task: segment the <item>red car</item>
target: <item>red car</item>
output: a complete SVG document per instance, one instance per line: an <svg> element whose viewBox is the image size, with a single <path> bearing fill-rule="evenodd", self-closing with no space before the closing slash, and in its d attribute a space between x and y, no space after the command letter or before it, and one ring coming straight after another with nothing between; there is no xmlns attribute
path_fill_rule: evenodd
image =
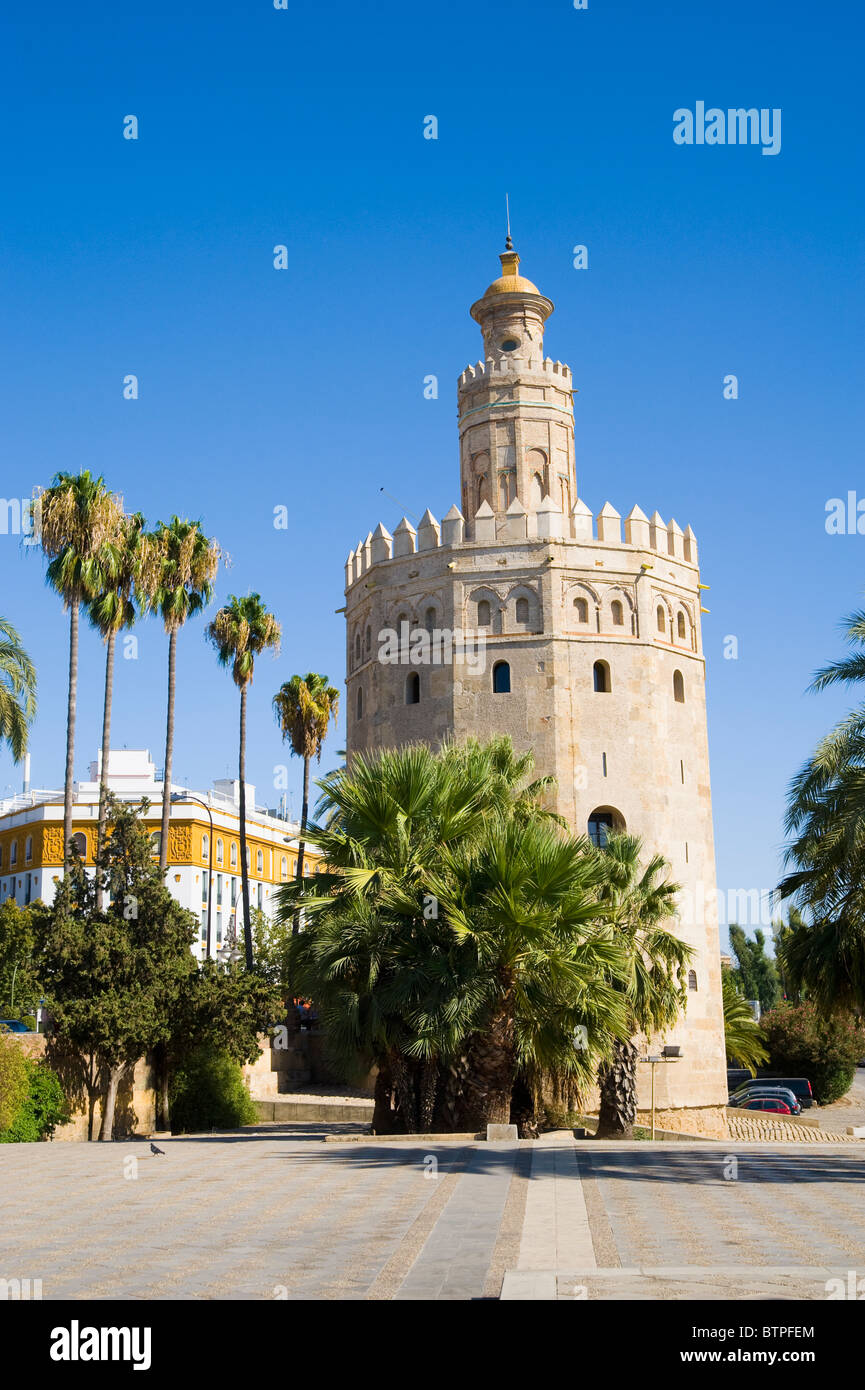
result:
<svg viewBox="0 0 865 1390"><path fill-rule="evenodd" d="M778 1113L791 1116L791 1108L783 1099L772 1097L756 1097L739 1103L737 1108L742 1109Z"/></svg>

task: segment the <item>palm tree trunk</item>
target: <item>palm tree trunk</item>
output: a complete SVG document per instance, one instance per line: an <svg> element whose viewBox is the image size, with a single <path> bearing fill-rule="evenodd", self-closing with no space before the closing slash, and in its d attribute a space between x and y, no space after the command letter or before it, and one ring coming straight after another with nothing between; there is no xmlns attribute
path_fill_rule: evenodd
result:
<svg viewBox="0 0 865 1390"><path fill-rule="evenodd" d="M164 877L167 867L170 817L174 730L176 677L176 655L177 629L172 629L169 635L168 679L168 692L165 753L163 776L163 796L159 864L160 872Z"/></svg>
<svg viewBox="0 0 865 1390"><path fill-rule="evenodd" d="M75 730L77 700L79 614L79 603L76 597L70 604L70 628L66 760L64 795L64 852L63 857L64 871L68 868L70 855L69 846L72 835Z"/></svg>
<svg viewBox="0 0 865 1390"><path fill-rule="evenodd" d="M600 1098L599 1118L596 1138L615 1138L632 1139L636 1113L636 1071L638 1050L633 1042L622 1042L617 1040L614 1045L612 1062L600 1064L598 1075Z"/></svg>
<svg viewBox="0 0 865 1390"><path fill-rule="evenodd" d="M241 686L240 713L239 766L239 778L240 784L239 799L242 894L244 918L244 940L246 969L253 970L252 930L249 896L249 876L247 858L246 833L246 785L245 778L246 756L246 719L247 685Z"/></svg>
<svg viewBox="0 0 865 1390"><path fill-rule="evenodd" d="M96 899L96 912L101 912L103 908L104 896L101 862L105 839L108 785L108 768L110 752L110 737L112 710L116 632L112 630L107 634L106 645L106 663L102 743L102 756L100 773L99 812L97 838Z"/></svg>
<svg viewBox="0 0 865 1390"><path fill-rule="evenodd" d="M296 879L297 883L302 886L303 877L305 842L305 835L308 818L309 772L309 758L305 756L303 762L303 786L301 820L298 853ZM292 919L292 936L299 935L301 910L299 908Z"/></svg>
<svg viewBox="0 0 865 1390"><path fill-rule="evenodd" d="M470 1071L467 1090L474 1095L474 1105L470 1107L472 1128L485 1129L487 1124L506 1124L510 1122L511 1103L516 1074L516 1054L513 991L509 989L485 1031L474 1036L470 1050Z"/></svg>

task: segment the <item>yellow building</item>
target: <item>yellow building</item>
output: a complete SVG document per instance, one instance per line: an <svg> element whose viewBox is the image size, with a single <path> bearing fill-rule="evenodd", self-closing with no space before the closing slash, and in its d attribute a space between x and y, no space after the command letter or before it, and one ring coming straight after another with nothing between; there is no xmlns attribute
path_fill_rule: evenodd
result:
<svg viewBox="0 0 865 1390"><path fill-rule="evenodd" d="M169 833L167 885L179 904L195 913L200 922L198 954L204 955L208 921L211 927L211 956L234 933L242 935L239 783L221 779L207 792L173 786ZM28 791L0 802L0 904L12 898L22 905L38 900L50 904L63 871L63 791ZM275 810L255 805L255 787L246 784L246 827L251 906L272 917L275 889L296 876L299 826ZM109 758L108 788L121 800L137 802L146 797L151 804L144 821L159 851L163 787L148 753L142 750L111 751ZM72 833L86 867L93 873L97 839L100 762L91 764L89 781L76 783ZM320 868L321 856L307 845L303 859L306 875Z"/></svg>

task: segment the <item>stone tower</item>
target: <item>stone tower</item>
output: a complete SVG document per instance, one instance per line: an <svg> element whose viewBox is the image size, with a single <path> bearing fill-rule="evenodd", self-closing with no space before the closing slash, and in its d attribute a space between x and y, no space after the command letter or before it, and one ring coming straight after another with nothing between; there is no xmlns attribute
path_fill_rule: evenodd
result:
<svg viewBox="0 0 865 1390"><path fill-rule="evenodd" d="M518 751L533 749L537 775L552 774L557 780L557 809L574 829L602 843L609 827L626 828L668 859L682 891L677 932L694 948L686 1016L650 1047L678 1043L682 1060L656 1067L658 1125L725 1136L726 1083L701 621L701 588L694 532L633 507L624 520L608 501L596 515L577 495L574 446L573 385L569 367L544 355L543 334L554 304L518 272L519 258L508 242L499 276L470 310L483 333L484 357L459 377L458 396L462 511L454 505L440 523L427 509L416 530L404 516L391 535L381 523L350 553L346 566L348 754L405 743L508 733ZM640 1066L640 1109L648 1107L650 1066Z"/></svg>

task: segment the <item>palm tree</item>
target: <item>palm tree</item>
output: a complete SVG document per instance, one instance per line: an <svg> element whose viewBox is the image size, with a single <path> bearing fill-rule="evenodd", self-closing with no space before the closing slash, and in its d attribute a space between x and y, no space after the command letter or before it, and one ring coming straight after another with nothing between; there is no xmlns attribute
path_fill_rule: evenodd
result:
<svg viewBox="0 0 865 1390"><path fill-rule="evenodd" d="M600 868L587 843L570 840L540 811L531 815L523 782L532 758L516 759L496 740L485 749L447 747L437 755L421 744L354 758L352 766L323 778L318 824L311 829L328 869L312 883L288 885L277 893L277 918L285 922L302 902L308 928L291 942L291 966L296 986L315 1000L332 1050L347 1071L353 1059L378 1066L374 1128L381 1133L393 1122L392 1098L405 1129L429 1131L436 1106L445 1128L459 1128L509 1116L513 1085L521 1070L552 1065L588 1077L588 1059L609 1046L610 1033L625 1033L625 1009L611 982L621 950L597 921ZM581 1052L574 1045L575 1029L585 1028L589 1048Z"/></svg>
<svg viewBox="0 0 865 1390"><path fill-rule="evenodd" d="M68 867L72 829L75 730L77 697L79 620L80 603L90 600L115 574L116 547L122 530L123 515L122 500L108 492L102 477L95 478L86 470L77 475L59 472L40 498L40 538L43 551L48 559L47 582L61 597L70 617L66 758L64 793L64 871Z"/></svg>
<svg viewBox="0 0 865 1390"><path fill-rule="evenodd" d="M320 762L322 747L331 719L336 723L339 701L339 690L329 686L327 676L309 672L306 677L295 675L279 689L273 700L273 706L284 740L288 740L293 754L303 759L303 791L296 878L299 883L303 878L305 839L308 817L309 777L310 762L313 757ZM299 912L294 918L292 932L296 935L299 929Z"/></svg>
<svg viewBox="0 0 865 1390"><path fill-rule="evenodd" d="M213 583L223 554L218 543L203 534L200 520L181 519L174 514L169 524L158 522L154 531L142 537L137 583L144 605L162 618L169 639L167 711L159 863L160 871L164 874L167 867L174 740L177 635L186 621L206 607L213 595Z"/></svg>
<svg viewBox="0 0 865 1390"><path fill-rule="evenodd" d="M789 870L778 887L778 897L793 900L808 917L794 917L777 950L787 987L807 993L826 1012L845 1007L860 1012L865 1008L865 704L860 704L823 739L790 785L785 828L792 837L785 854ZM857 685L865 679L865 610L852 614L844 623L848 641L861 649L819 670L810 689L819 691L838 683Z"/></svg>
<svg viewBox="0 0 865 1390"><path fill-rule="evenodd" d="M8 620L0 617L0 739L8 744L15 763L20 763L27 750L29 727L36 713L36 673L34 665L24 649L18 632Z"/></svg>
<svg viewBox="0 0 865 1390"><path fill-rule="evenodd" d="M612 1059L602 1062L598 1074L600 1097L599 1119L596 1137L632 1137L636 1114L638 1049L632 1038L639 1033L650 1034L672 1025L688 997L682 976L693 951L662 925L676 914L675 899L680 887L666 878L669 866L661 854L652 855L646 867L641 869L642 840L624 833L611 833L605 846L597 852L606 877L600 896L627 957L627 974L622 986L629 1020L628 1039L615 1041Z"/></svg>
<svg viewBox="0 0 865 1390"><path fill-rule="evenodd" d="M106 575L104 584L88 603L87 610L91 623L100 633L106 645L106 660L97 842L97 863L101 864L105 838L108 794L108 779L116 640L119 633L133 624L136 618L136 609L133 597L139 556L140 538L146 521L140 512L123 518L121 535L117 543L111 542L111 550L117 550L110 567L111 579ZM96 910L102 911L104 890L101 873L97 871L96 888Z"/></svg>
<svg viewBox="0 0 865 1390"><path fill-rule="evenodd" d="M207 630L207 637L215 646L220 664L231 668L233 679L240 692L239 783L240 804L239 809L243 911L246 967L249 971L253 968L252 929L249 898L249 876L246 841L246 718L248 686L252 683L256 655L268 649L278 651L281 634L280 623L269 613L257 592L240 598L231 595L227 604L219 610Z"/></svg>
<svg viewBox="0 0 865 1390"><path fill-rule="evenodd" d="M735 979L729 969L722 968L722 990L725 1044L728 1063L748 1068L754 1077L757 1067L767 1061L768 1053L763 1044L759 1027L747 1002L738 989Z"/></svg>

